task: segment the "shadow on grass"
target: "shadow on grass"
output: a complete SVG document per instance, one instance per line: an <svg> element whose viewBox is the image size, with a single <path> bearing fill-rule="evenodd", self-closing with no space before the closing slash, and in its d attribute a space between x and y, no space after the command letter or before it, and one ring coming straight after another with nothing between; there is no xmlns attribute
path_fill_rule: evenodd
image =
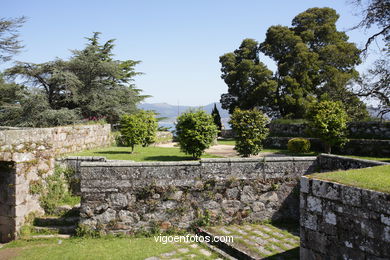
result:
<svg viewBox="0 0 390 260"><path fill-rule="evenodd" d="M149 156L144 158L145 161L195 161L192 157L184 156Z"/></svg>
<svg viewBox="0 0 390 260"><path fill-rule="evenodd" d="M271 260L275 259L292 260L297 260L299 259L300 249L301 248L297 247L293 249L291 249L282 253L276 254L269 257L263 258L264 259Z"/></svg>
<svg viewBox="0 0 390 260"><path fill-rule="evenodd" d="M281 154L289 156L316 156L320 154L320 152L316 152L302 153L293 153L287 150L283 150L279 151L276 151L275 154Z"/></svg>
<svg viewBox="0 0 390 260"><path fill-rule="evenodd" d="M130 151L112 151L108 150L110 151L98 151L94 153L99 154L127 154L125 155L131 154L135 154Z"/></svg>

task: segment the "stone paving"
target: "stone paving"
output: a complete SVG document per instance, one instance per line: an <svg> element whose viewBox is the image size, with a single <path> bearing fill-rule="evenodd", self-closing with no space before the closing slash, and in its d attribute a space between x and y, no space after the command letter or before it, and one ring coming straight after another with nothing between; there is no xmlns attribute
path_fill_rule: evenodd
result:
<svg viewBox="0 0 390 260"><path fill-rule="evenodd" d="M203 259L218 260L222 260L222 258L215 253L209 249L199 244L193 243L176 243L174 247L178 248L173 251L168 252L160 254L160 255L147 258L145 260L168 260L190 259L199 260Z"/></svg>
<svg viewBox="0 0 390 260"><path fill-rule="evenodd" d="M254 259L276 259L280 260L291 259L299 259L299 249L300 241L298 231L299 227L295 225L283 225L261 224L246 224L242 225L216 226L203 228L214 236L233 236L233 242L226 242L230 245L245 253ZM167 259L171 260L180 259L224 259L208 248L200 244L190 243L177 243L174 251L163 253L157 256L150 257L144 260L162 260Z"/></svg>
<svg viewBox="0 0 390 260"><path fill-rule="evenodd" d="M267 224L248 224L244 225L235 225L225 226L207 227L206 230L215 236L233 236L235 242L229 244L255 259L261 259L265 258L270 259L299 259L299 249L300 241L298 231L298 226L292 225L283 225L284 227Z"/></svg>

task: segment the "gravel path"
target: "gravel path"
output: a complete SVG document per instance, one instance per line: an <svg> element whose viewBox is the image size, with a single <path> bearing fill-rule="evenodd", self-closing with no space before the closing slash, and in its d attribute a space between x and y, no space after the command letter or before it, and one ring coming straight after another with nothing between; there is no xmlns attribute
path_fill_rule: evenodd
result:
<svg viewBox="0 0 390 260"><path fill-rule="evenodd" d="M214 145L205 151L206 153L223 157L230 157L228 158L235 157L240 157L234 149L234 145L228 145L216 144L218 145ZM263 152L255 156L251 156L251 158L257 158L267 156L276 156L280 157L281 156L286 156L282 154L277 154L270 152ZM158 147L178 147L178 143L174 142L170 143L162 144L155 145Z"/></svg>

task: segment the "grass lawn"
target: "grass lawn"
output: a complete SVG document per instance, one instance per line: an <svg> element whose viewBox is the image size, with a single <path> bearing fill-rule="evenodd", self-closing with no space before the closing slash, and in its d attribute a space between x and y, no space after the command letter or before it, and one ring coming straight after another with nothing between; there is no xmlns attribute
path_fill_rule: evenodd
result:
<svg viewBox="0 0 390 260"><path fill-rule="evenodd" d="M211 251L207 256L203 252L206 250L203 245L186 243L168 243L164 244L156 241L154 237L143 238L125 237L108 237L95 238L47 239L25 240L18 240L10 242L0 249L0 259L22 260L51 260L62 259L73 260L84 259L89 260L102 259L106 260L127 259L133 260L144 259L150 257L161 257L165 259L164 254L170 255L174 254L175 258L186 259L190 258L195 260L210 259L215 259L220 257Z"/></svg>
<svg viewBox="0 0 390 260"><path fill-rule="evenodd" d="M217 140L217 143L221 145L232 145L234 146L235 144L235 140L231 138L227 138L225 139Z"/></svg>
<svg viewBox="0 0 390 260"><path fill-rule="evenodd" d="M3 256L7 259L13 259L17 260L24 259L32 260L73 259L125 259L138 260L174 251L180 248L187 248L187 254L191 253L196 256L192 259L214 259L218 257L213 253L209 258L199 252L200 246L195 249L188 244L179 244L169 243L165 244L155 241L154 237L146 238L134 238L126 237L122 238L106 237L101 238L77 238L58 240L60 239L23 240L17 240L9 243L0 249L0 260ZM181 257L185 255L177 251L175 256Z"/></svg>
<svg viewBox="0 0 390 260"><path fill-rule="evenodd" d="M378 166L369 168L346 170L348 171L339 171L324 173L320 173L309 175L309 177L337 182L339 183L357 187L389 193L390 193L390 165L386 165L382 166Z"/></svg>
<svg viewBox="0 0 390 260"><path fill-rule="evenodd" d="M151 146L147 147L137 146L132 154L130 147L121 147L113 146L111 147L88 150L68 155L75 156L102 156L108 159L113 160L122 160L145 161L180 161L193 160L191 156L181 152L179 148L173 147L175 148L157 147ZM208 154L204 154L201 158L221 158L218 156Z"/></svg>

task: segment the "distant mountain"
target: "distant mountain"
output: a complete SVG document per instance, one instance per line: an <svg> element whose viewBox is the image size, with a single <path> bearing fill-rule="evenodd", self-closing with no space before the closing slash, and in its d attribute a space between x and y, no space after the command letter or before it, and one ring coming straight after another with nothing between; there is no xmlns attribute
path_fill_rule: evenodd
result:
<svg viewBox="0 0 390 260"><path fill-rule="evenodd" d="M182 106L172 105L165 103L141 103L138 107L145 110L150 110L155 111L158 115L158 117L163 117L167 118L160 122L161 126L173 127L177 116L182 113L187 111L190 109L201 109L205 111L210 114L214 106L214 103L209 104L204 106ZM220 103L216 102L217 109L218 109L221 116L221 120L226 129L231 127L227 123L230 117L228 111L223 109L222 108Z"/></svg>

